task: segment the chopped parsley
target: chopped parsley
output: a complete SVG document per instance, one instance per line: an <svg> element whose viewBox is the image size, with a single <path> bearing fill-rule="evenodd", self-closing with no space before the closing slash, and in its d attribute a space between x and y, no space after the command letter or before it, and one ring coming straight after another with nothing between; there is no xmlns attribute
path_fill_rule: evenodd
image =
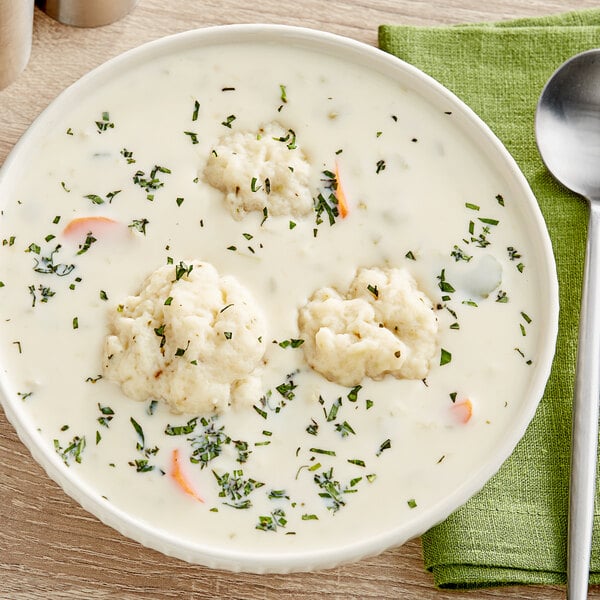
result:
<svg viewBox="0 0 600 600"><path fill-rule="evenodd" d="M111 203L115 196L119 194L122 190L114 190L106 194L106 198L102 198L102 197L96 194L90 194L84 195L84 198L91 200L93 204L100 205L106 202Z"/></svg>
<svg viewBox="0 0 600 600"><path fill-rule="evenodd" d="M97 128L97 132L100 134L107 131L108 129L112 129L115 127L114 122L110 121L110 116L108 111L102 112L101 120L95 122Z"/></svg>
<svg viewBox="0 0 600 600"><path fill-rule="evenodd" d="M291 339L284 340L280 342L278 342L278 345L283 348L287 348L289 347L294 348L298 348L304 343L304 339L289 338Z"/></svg>
<svg viewBox="0 0 600 600"><path fill-rule="evenodd" d="M219 497L228 499L222 503L236 509L246 509L253 505L249 497L252 492L264 485L264 483L257 481L252 478L243 478L243 471L238 469L231 472L227 472L220 474L213 470L213 474L220 488Z"/></svg>
<svg viewBox="0 0 600 600"><path fill-rule="evenodd" d="M452 358L452 357L451 353L443 348L441 349L440 360L440 366L443 366L451 362Z"/></svg>
<svg viewBox="0 0 600 600"><path fill-rule="evenodd" d="M82 463L82 454L86 446L86 440L85 436L77 436L76 434L64 449L57 438L53 440L54 449L61 458L66 466L69 466L73 460L78 463Z"/></svg>
<svg viewBox="0 0 600 600"><path fill-rule="evenodd" d="M190 138L192 144L194 144L194 145L199 143L198 136L198 134L194 132L188 131L184 131L183 133Z"/></svg>
<svg viewBox="0 0 600 600"><path fill-rule="evenodd" d="M141 219L135 219L127 226L130 228L137 231L142 234L146 236L146 227L149 223L149 219L143 218Z"/></svg>
<svg viewBox="0 0 600 600"><path fill-rule="evenodd" d="M221 122L222 125L226 127L231 129L233 121L235 121L237 117L234 114L227 116L224 121Z"/></svg>

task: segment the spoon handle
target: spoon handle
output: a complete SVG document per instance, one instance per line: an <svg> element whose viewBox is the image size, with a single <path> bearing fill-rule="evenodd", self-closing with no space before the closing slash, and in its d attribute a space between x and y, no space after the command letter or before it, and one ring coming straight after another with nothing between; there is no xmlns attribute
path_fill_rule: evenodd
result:
<svg viewBox="0 0 600 600"><path fill-rule="evenodd" d="M597 271L600 266L600 201L592 200L590 206L585 266L583 280L576 375L573 408L573 419L571 449L571 476L570 483L567 570L567 599L572 600L582 600L587 599L593 525L598 437L598 425L600 394L600 312L597 308L600 297L600 278Z"/></svg>

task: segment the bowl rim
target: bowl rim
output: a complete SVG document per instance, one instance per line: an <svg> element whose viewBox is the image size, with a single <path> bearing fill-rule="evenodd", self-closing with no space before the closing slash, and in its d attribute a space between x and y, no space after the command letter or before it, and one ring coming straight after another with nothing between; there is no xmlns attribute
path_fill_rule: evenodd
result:
<svg viewBox="0 0 600 600"><path fill-rule="evenodd" d="M247 552L212 548L181 540L142 521L103 500L88 484L82 481L42 444L24 418L24 409L7 392L7 376L0 374L0 401L8 419L33 457L56 483L86 510L123 535L164 554L213 568L260 573L283 573L329 568L376 554L414 538L445 519L481 489L510 455L526 430L542 397L551 369L558 329L558 283L552 247L541 211L525 177L513 158L488 126L460 99L434 79L408 63L371 45L340 35L303 27L272 24L232 24L195 29L156 39L122 53L88 72L60 93L36 118L17 143L0 169L0 189L19 164L21 156L27 152L30 141L62 115L63 106L98 84L161 55L199 47L249 42L294 44L313 51L334 53L337 57L374 68L404 83L408 81L418 92L447 102L471 141L478 140L498 162L497 168L521 195L522 207L535 230L543 274L539 279L545 287L545 329L540 335L540 350L527 397L516 416L511 435L506 436L495 455L443 500L417 514L411 522L345 547L281 554L274 552L253 555Z"/></svg>

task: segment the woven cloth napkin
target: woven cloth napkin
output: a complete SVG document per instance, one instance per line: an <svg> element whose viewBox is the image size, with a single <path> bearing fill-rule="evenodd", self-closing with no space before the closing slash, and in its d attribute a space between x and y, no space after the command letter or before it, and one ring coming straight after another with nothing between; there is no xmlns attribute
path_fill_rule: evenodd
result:
<svg viewBox="0 0 600 600"><path fill-rule="evenodd" d="M379 30L379 44L381 48L416 66L449 88L487 123L515 158L532 187L547 223L556 258L560 290L560 317L557 350L550 379L536 415L517 449L480 493L441 524L430 530L422 537L425 566L432 573L437 587L464 588L508 584L557 584L565 582L570 446L571 413L581 286L587 221L587 206L583 200L561 188L544 169L535 144L534 118L537 101L545 82L562 62L579 52L600 46L600 10L595 9L539 18L449 27L421 27L382 25ZM590 583L600 583L600 516L597 511L595 518L595 538L592 551Z"/></svg>

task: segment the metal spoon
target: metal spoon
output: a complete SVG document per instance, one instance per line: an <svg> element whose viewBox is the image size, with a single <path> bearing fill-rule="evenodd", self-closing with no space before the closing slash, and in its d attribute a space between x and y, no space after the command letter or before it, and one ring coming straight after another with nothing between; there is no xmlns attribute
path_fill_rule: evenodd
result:
<svg viewBox="0 0 600 600"><path fill-rule="evenodd" d="M600 48L577 55L566 62L554 73L543 90L537 107L535 127L538 147L545 165L559 182L588 200L589 208L589 221L581 305L577 363L573 408L567 566L567 599L578 600L587 598L595 495L600 387L600 280L598 272L600 265L600 99Z"/></svg>

